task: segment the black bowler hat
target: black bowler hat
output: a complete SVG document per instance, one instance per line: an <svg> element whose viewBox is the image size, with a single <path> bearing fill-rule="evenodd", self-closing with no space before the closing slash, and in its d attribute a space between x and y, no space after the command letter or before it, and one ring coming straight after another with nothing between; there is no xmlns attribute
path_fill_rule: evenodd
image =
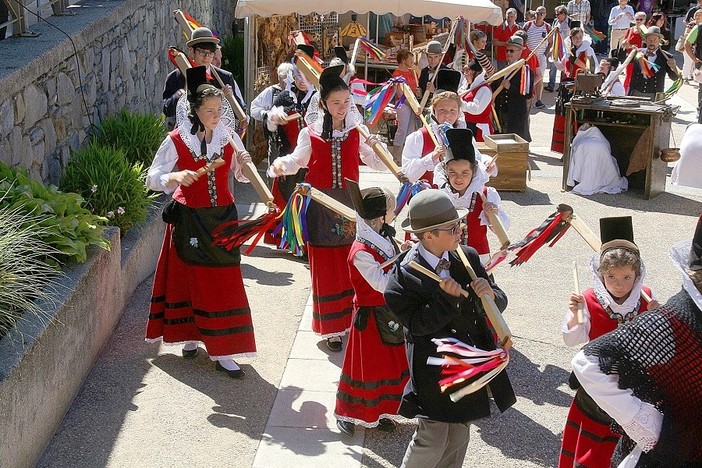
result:
<svg viewBox="0 0 702 468"><path fill-rule="evenodd" d="M448 146L444 161L447 163L453 160L467 160L472 164L476 164L476 159L475 150L473 144L473 134L471 130L466 128L464 129L451 128L446 131L446 137L448 141Z"/></svg>
<svg viewBox="0 0 702 468"><path fill-rule="evenodd" d="M307 55L308 57L313 58L315 50L315 48L311 45L302 44L298 44L296 48L296 49L301 51Z"/></svg>

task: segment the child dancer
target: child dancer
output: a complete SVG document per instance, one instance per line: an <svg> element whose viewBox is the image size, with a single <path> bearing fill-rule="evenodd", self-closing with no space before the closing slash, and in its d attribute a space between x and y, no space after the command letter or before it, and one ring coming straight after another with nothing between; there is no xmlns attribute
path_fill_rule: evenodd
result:
<svg viewBox="0 0 702 468"><path fill-rule="evenodd" d="M208 84L205 66L187 69L187 94L177 104L176 127L162 143L147 174L146 184L151 190L173 193L169 211L164 210L164 218L168 223L156 270L145 340L184 344L182 352L184 358L194 358L198 351L198 343L203 343L211 360L215 360L217 370L226 371L230 377L241 378L245 373L233 359L238 356L254 356L256 351L252 319L240 269L240 254L238 249L227 250L212 246L211 226L218 226L223 220L236 220L237 212L234 198L229 189L228 179L231 171L239 182L249 182L241 173L241 164L252 161L247 151L238 151L229 144L232 138L240 149L244 146L232 130L234 117L220 90ZM220 157L225 163L217 169L209 169L205 166Z"/></svg>
<svg viewBox="0 0 702 468"><path fill-rule="evenodd" d="M346 180L356 212L356 239L351 248L348 259L349 268L354 289L354 316L346 350L336 400L335 414L339 431L350 437L354 435L355 424L390 431L394 429L393 419L398 418L397 413L403 390L409 376L407 360L405 353L403 330L398 320L385 304L383 293L395 266L390 264L381 269L381 264L397 254L398 250L393 238L394 230L388 224L394 219L395 198L388 190L375 187L360 191L356 183Z"/></svg>
<svg viewBox="0 0 702 468"><path fill-rule="evenodd" d="M465 219L466 223L462 230L461 244L470 246L476 249L483 265L490 259L490 248L487 236L487 228L490 224L487 217L487 213L493 213L497 215L506 230L509 226L509 216L499 207L501 199L497 191L493 188L485 185L489 178L484 166L477 161L472 142L474 137L469 129L449 129L446 133L449 144L443 161L443 172L447 178L440 188L449 195L455 207L469 211Z"/></svg>
<svg viewBox="0 0 702 468"><path fill-rule="evenodd" d="M568 346L578 346L614 330L621 324L630 321L643 312L658 305L657 301L646 302L642 297L642 290L651 298L651 290L643 284L646 271L639 254L639 249L633 242L633 231L630 217L616 218L602 218L599 223L603 243L599 254L592 256L591 265L595 285L581 295L573 293L570 298L569 309L563 323L563 339ZM582 467L595 468L609 465L615 447L620 436L610 430L611 418L597 406L582 388L578 388L569 412L564 434L559 462L559 468ZM582 308L582 324L577 321L578 307Z"/></svg>
<svg viewBox="0 0 702 468"><path fill-rule="evenodd" d="M359 159L374 169L386 170L371 147L379 139L374 134L366 142L361 140L356 125L362 125L363 120L352 100L348 86L340 76L343 66L325 68L320 77L320 90L312 99L305 118L308 126L300 131L295 149L291 154L276 159L269 169L269 175L276 177L295 173L302 167L309 168L304 181L347 205L351 204L344 178L359 181ZM353 289L349 277L347 259L355 234L352 224L315 202L310 202L306 220L309 237L307 248L312 282L313 306L312 330L326 340L330 351L342 351L341 338L351 326Z"/></svg>

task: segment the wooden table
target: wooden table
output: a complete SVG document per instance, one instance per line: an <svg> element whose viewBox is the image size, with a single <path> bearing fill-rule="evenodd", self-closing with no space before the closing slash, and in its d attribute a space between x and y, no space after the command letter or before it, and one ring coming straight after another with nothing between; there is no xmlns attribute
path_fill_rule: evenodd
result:
<svg viewBox="0 0 702 468"><path fill-rule="evenodd" d="M574 100L566 104L566 121L565 125L562 188L568 191L567 181L570 162L570 149L573 138L573 124L581 125L587 123L597 126L610 143L612 154L616 159L622 175L626 174L633 148L647 129L651 128L652 137L646 150L646 158L645 169L628 176L629 187L643 189L644 199L650 199L665 191L667 164L660 159L660 150L669 147L672 117L678 108L662 104L655 104L645 101L638 101L638 107L628 107L612 105L612 100L599 99L592 102Z"/></svg>

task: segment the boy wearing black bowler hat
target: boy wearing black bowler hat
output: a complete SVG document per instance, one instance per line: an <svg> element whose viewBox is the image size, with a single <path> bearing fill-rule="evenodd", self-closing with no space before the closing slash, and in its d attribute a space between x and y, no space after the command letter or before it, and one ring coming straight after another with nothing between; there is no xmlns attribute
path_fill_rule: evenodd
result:
<svg viewBox="0 0 702 468"><path fill-rule="evenodd" d="M460 466L466 453L470 432L470 421L490 416L488 389L501 412L515 404L516 399L506 372L501 372L485 386L454 403L448 393L442 393L439 385L441 366L427 365L427 357L440 357L432 339L451 337L484 350L494 350L496 346L488 325L479 297L486 294L493 299L502 312L507 306L507 296L487 275L475 250L466 246L461 247L478 278L472 282L455 250L459 244L462 220L468 211L455 208L448 195L439 190L427 189L415 196L410 203L409 216L402 224L403 229L418 236L419 242L398 259L399 266L389 281L384 294L387 304L397 316L404 328L410 372L410 380L405 388L398 413L407 418L418 418L418 427L405 453L402 467ZM441 282L436 281L415 270L409 262L415 262L439 275ZM469 289L469 297L461 297L461 289Z"/></svg>

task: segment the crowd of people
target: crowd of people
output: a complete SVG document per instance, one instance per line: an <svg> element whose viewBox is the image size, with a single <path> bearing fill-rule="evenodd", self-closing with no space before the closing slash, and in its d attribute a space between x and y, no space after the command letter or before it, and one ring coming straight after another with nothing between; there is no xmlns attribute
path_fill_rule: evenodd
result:
<svg viewBox="0 0 702 468"><path fill-rule="evenodd" d="M549 66L560 72L558 116L572 93L572 82L580 71L601 71L607 79L604 94L648 95L660 91L664 74L678 71L659 47L664 35L658 25L649 27L643 37L629 25L643 17L621 0L610 16L612 52L634 46L660 63L660 76L645 77L637 63L629 72L630 84L618 80L622 68L615 57L599 61L582 26L590 22L589 0L574 0L556 9L556 21L548 25L544 6L521 27L518 23L523 4L507 10L505 23L495 29L496 68L485 54L485 33L474 33L463 64L444 63L445 47L435 40L426 45L426 66L417 73L411 52L398 51L396 77L402 79L417 100L427 96L429 118L422 123L410 105L398 108L398 131L393 144L401 150L400 182L422 185L411 199L400 242L392 225L397 212L395 197L386 187L359 188L360 165L387 172L387 145L369 131L357 106L353 65L342 50L313 84L292 60L278 65L275 82L251 101L250 117L262 123L268 143L267 174L272 183L274 209L283 210L299 182L310 184L319 193L356 211L354 220L313 199L302 216L307 236L304 246L311 276L313 313L312 328L330 352L345 352L334 412L340 433L352 437L357 425L392 432L399 418L417 418L419 424L402 461L402 467L461 466L468 446L471 422L490 416L490 399L504 412L517 401L508 376L503 369L452 382L461 396L442 391L442 365L468 356L506 359L512 342L500 338L484 304L487 300L498 314L507 307L507 297L484 267L491 258L489 234L510 226L498 192L486 183L498 173L497 161L480 153L477 143L495 132L514 133L530 142L529 117L530 107L540 108L543 89L554 91L557 73L549 73ZM702 217L691 246L676 250L685 289L662 307L643 281L646 272L628 219L602 219L602 246L591 262L595 285L581 294L571 295L563 325L563 340L570 346L588 345L576 355L571 383L577 390L565 427L559 467L600 467L614 460L622 466L685 466L702 463L702 435L697 424L702 408L702 264ZM220 42L207 27L195 29L186 45L192 67L169 74L162 97L170 130L147 173L147 187L173 195L162 214L167 226L155 276L145 339L181 345L183 358L192 359L204 348L217 369L238 380L246 376L236 358L256 355L255 333L241 271L239 248L222 249L214 241L217 226L238 218L229 180L246 184L251 158L237 132L247 128L247 120L235 117L230 101L247 108L232 75L214 64ZM561 34L566 52L561 59L550 60L555 34ZM562 151L563 120L554 122L554 151ZM685 38L694 56L700 36L694 26ZM277 230L267 232L266 242L280 248L285 244ZM301 44L295 54L314 61L314 48ZM440 353L436 340L449 349ZM685 353L675 347L684 342Z"/></svg>

